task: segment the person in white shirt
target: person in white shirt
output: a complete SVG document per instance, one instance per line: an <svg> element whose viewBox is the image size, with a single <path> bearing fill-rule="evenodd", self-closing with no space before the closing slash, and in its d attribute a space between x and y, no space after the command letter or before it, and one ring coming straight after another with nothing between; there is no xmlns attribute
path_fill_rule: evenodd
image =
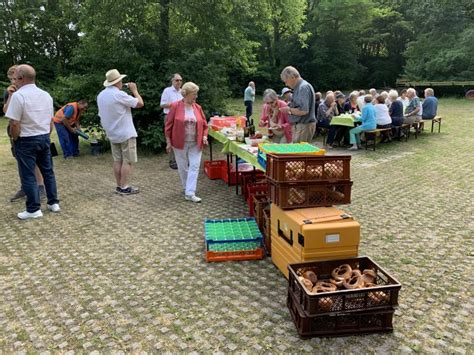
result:
<svg viewBox="0 0 474 355"><path fill-rule="evenodd" d="M166 125L166 119L171 107L172 103L183 99L181 92L181 88L183 80L180 74L176 73L172 75L171 81L172 85L164 89L161 98L160 102L160 106L163 110L164 116L165 114L164 120ZM178 169L173 149L169 153L169 164L170 168L174 169Z"/></svg>
<svg viewBox="0 0 474 355"><path fill-rule="evenodd" d="M111 143L112 156L114 161L113 168L117 186L115 192L124 195L134 194L139 192L138 188L128 185L128 179L131 172L133 164L137 162L137 152L136 141L137 133L133 123L131 108L140 108L144 106L144 102L137 89L137 85L131 81L127 85L133 96L132 96L121 90L123 86L122 79L127 75L121 75L115 68L106 72L106 79L103 84L106 88L100 92L97 98L97 101L101 123Z"/></svg>
<svg viewBox="0 0 474 355"><path fill-rule="evenodd" d="M375 99L375 106L374 104L376 120L377 128L378 129L392 128L391 127L392 120L389 114L389 110L385 102L386 100L385 95L379 94ZM382 138L381 143L391 142L391 131L382 131Z"/></svg>
<svg viewBox="0 0 474 355"><path fill-rule="evenodd" d="M10 133L14 143L14 147L19 169L22 188L26 195L26 211L18 213L18 218L25 219L42 217L40 194L35 174L35 165L37 165L43 176L47 199L47 208L52 212L59 212L60 208L57 193L57 189L50 148L50 135L52 127L53 107L53 98L46 92L35 85L36 75L34 68L28 65L20 65L16 68L13 78L14 84L17 90L12 94L5 116L10 119Z"/></svg>
<svg viewBox="0 0 474 355"><path fill-rule="evenodd" d="M366 103L365 103L364 99L366 94L365 90L360 90L359 93L359 95L356 101L357 105L359 111L363 111L362 110Z"/></svg>

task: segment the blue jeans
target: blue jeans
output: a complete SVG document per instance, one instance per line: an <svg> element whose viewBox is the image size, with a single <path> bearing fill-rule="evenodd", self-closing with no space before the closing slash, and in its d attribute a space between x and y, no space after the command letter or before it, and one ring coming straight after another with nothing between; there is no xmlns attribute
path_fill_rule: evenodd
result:
<svg viewBox="0 0 474 355"><path fill-rule="evenodd" d="M54 122L59 140L63 153L64 158L73 157L79 156L79 138L77 134L72 133L62 124Z"/></svg>
<svg viewBox="0 0 474 355"><path fill-rule="evenodd" d="M320 128L324 128L328 129L328 133L326 141L327 146L328 145L332 145L334 141L336 135L337 129L338 131L339 126L335 125L330 125L330 120L323 120L317 122L317 127Z"/></svg>
<svg viewBox="0 0 474 355"><path fill-rule="evenodd" d="M253 102L251 101L244 101L244 104L246 108L246 114L247 120L249 120L253 113Z"/></svg>
<svg viewBox="0 0 474 355"><path fill-rule="evenodd" d="M18 164L22 188L26 195L26 210L31 213L35 212L40 209L41 205L40 200L40 194L35 175L35 166L37 164L43 176L47 197L48 204L53 204L58 203L56 182L53 167L52 159L50 151L50 139L49 134L29 137L19 137L14 143L16 156Z"/></svg>

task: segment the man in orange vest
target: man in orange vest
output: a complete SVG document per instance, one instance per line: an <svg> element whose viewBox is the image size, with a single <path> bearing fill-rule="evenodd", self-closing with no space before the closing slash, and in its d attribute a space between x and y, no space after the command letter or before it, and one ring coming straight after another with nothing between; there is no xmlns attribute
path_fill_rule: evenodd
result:
<svg viewBox="0 0 474 355"><path fill-rule="evenodd" d="M56 129L61 147L63 151L64 158L66 159L79 156L79 139L76 130L81 128L80 123L80 117L83 112L88 106L87 100L83 99L76 102L72 102L67 104L57 111L53 119Z"/></svg>

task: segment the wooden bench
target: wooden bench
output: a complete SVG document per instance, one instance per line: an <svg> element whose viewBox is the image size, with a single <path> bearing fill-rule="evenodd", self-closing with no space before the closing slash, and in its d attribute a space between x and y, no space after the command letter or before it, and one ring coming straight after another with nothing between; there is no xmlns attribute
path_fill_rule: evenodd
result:
<svg viewBox="0 0 474 355"><path fill-rule="evenodd" d="M412 126L415 130L415 139L417 139L420 134L424 131L424 123L427 121L422 120L421 121L415 122L412 125Z"/></svg>
<svg viewBox="0 0 474 355"><path fill-rule="evenodd" d="M365 149L367 150L369 145L373 145L373 151L377 150L376 149L376 140L378 135L383 132L390 131L393 129L391 128L379 128L381 129L376 129L368 131L363 131L363 132L365 136ZM370 144L368 143L371 142Z"/></svg>
<svg viewBox="0 0 474 355"><path fill-rule="evenodd" d="M434 128L435 124L438 124L438 133L440 133L441 128L442 118L441 116L437 116L431 120L432 122L431 129L431 133L435 132L434 131Z"/></svg>
<svg viewBox="0 0 474 355"><path fill-rule="evenodd" d="M405 123L400 126L394 127L397 131L398 132L397 137L400 142L402 138L402 133L404 134L405 142L407 142L409 137L411 125L407 123Z"/></svg>

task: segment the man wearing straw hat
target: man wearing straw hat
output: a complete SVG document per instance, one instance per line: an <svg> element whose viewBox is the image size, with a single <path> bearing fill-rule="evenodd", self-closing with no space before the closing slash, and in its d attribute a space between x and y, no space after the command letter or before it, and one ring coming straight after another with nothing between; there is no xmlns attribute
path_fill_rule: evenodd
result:
<svg viewBox="0 0 474 355"><path fill-rule="evenodd" d="M137 85L132 82L128 83L128 88L133 96L129 95L121 90L123 86L122 80L126 75L122 74L116 69L111 69L106 74L106 79L103 84L105 89L100 92L97 98L100 119L103 127L111 143L112 156L114 161L113 166L114 173L116 180L116 193L124 195L135 194L139 192L138 188L128 185L128 179L131 172L133 164L137 162L137 150L136 141L137 133L133 123L131 108L140 108L144 106L144 102L137 89Z"/></svg>

